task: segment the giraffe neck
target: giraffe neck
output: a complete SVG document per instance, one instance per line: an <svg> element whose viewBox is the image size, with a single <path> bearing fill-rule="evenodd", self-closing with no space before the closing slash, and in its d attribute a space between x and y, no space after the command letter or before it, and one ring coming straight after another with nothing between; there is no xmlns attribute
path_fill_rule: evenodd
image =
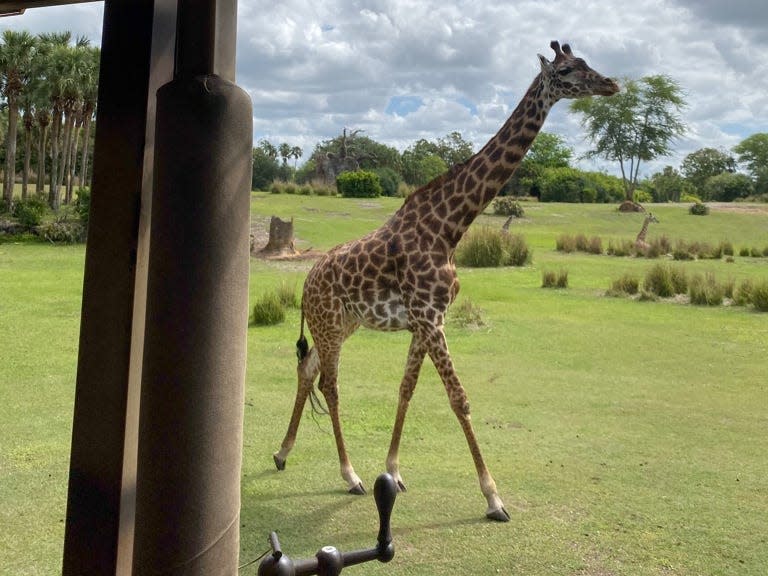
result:
<svg viewBox="0 0 768 576"><path fill-rule="evenodd" d="M479 152L462 164L454 167L447 173L429 183L411 195L396 216L407 222L412 213L416 214L420 222L429 221L428 226L441 237L449 249L453 249L474 220L484 210L515 172L542 127L549 112L555 101L549 94L539 74L530 87L526 94L497 134L489 140Z"/></svg>
<svg viewBox="0 0 768 576"><path fill-rule="evenodd" d="M649 218L646 218L641 229L641 230L636 239L636 241L644 241L646 236L650 220Z"/></svg>

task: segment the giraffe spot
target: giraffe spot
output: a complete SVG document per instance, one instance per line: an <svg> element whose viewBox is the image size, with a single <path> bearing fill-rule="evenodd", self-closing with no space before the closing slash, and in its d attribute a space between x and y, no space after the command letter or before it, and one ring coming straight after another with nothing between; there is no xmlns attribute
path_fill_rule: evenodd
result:
<svg viewBox="0 0 768 576"><path fill-rule="evenodd" d="M519 151L515 150L508 150L505 155L505 161L511 164L516 164L521 161L522 155Z"/></svg>

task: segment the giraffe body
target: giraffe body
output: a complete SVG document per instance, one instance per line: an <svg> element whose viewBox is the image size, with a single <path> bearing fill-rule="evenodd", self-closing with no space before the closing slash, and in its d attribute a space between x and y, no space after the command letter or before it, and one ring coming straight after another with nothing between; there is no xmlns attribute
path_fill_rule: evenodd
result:
<svg viewBox="0 0 768 576"><path fill-rule="evenodd" d="M554 63L539 55L542 70L502 129L473 157L413 193L384 225L360 239L333 248L314 265L305 281L302 302L302 333L299 342L298 388L291 421L280 450L273 455L276 466L283 470L287 456L293 446L304 405L319 374L318 388L325 398L332 421L342 475L351 493L364 493L363 485L349 461L339 421L337 372L342 343L360 326L386 331L409 330L412 334L405 371L400 386L398 407L386 465L401 491L405 490L398 463L399 445L405 417L424 360L428 355L443 382L451 406L465 434L487 504L486 517L501 521L510 520L493 479L485 464L472 427L468 397L455 371L444 334L445 314L460 289L453 258L457 244L466 230L513 174L540 129L552 105L560 99L613 94L619 89L614 81L595 72L582 60L573 56L569 46L550 43L556 54ZM304 319L315 344L309 349L303 334Z"/></svg>

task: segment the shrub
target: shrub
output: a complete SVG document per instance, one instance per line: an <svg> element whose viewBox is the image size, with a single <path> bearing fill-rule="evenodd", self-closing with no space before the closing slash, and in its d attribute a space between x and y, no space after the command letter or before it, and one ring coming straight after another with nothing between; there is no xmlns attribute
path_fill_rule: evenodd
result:
<svg viewBox="0 0 768 576"><path fill-rule="evenodd" d="M299 186L298 191L299 194L304 196L308 196L312 194L312 187L307 184L303 184Z"/></svg>
<svg viewBox="0 0 768 576"><path fill-rule="evenodd" d="M39 198L33 197L26 200L17 202L13 206L12 216L17 219L20 225L29 230L39 225L42 221L43 216L45 212L46 206L45 202Z"/></svg>
<svg viewBox="0 0 768 576"><path fill-rule="evenodd" d="M337 189L343 197L358 198L371 198L380 196L382 192L382 188L377 174L373 172L359 170L352 172L344 172L339 175L336 180Z"/></svg>
<svg viewBox="0 0 768 576"><path fill-rule="evenodd" d="M701 199L697 196L693 194L689 193L683 193L680 198L680 202L683 203L692 203L690 202L697 204L701 203Z"/></svg>
<svg viewBox="0 0 768 576"><path fill-rule="evenodd" d="M464 298L450 309L449 317L452 322L462 327L481 327L486 325L483 315L482 310L477 306L468 298Z"/></svg>
<svg viewBox="0 0 768 576"><path fill-rule="evenodd" d="M277 294L273 292L263 295L255 304L253 310L253 324L259 326L266 326L279 324L285 320L285 309Z"/></svg>
<svg viewBox="0 0 768 576"><path fill-rule="evenodd" d="M639 280L636 276L626 273L619 278L613 281L606 295L634 295L638 293L639 289Z"/></svg>
<svg viewBox="0 0 768 576"><path fill-rule="evenodd" d="M270 193L275 194L279 194L283 193L283 187L280 182L274 180L271 184L269 189Z"/></svg>
<svg viewBox="0 0 768 576"><path fill-rule="evenodd" d="M84 236L84 229L80 223L56 221L43 225L39 228L40 235L46 240L55 244L73 244L82 240Z"/></svg>
<svg viewBox="0 0 768 576"><path fill-rule="evenodd" d="M744 257L749 257L750 255L750 249L747 247L741 247L739 251L739 256Z"/></svg>
<svg viewBox="0 0 768 576"><path fill-rule="evenodd" d="M87 232L89 223L90 208L91 200L91 193L90 188L84 187L79 187L76 192L76 198L74 206L84 232Z"/></svg>
<svg viewBox="0 0 768 576"><path fill-rule="evenodd" d="M382 167L375 170L376 175L378 176L383 195L391 197L397 196L400 182L400 177L396 171L388 167Z"/></svg>
<svg viewBox="0 0 768 576"><path fill-rule="evenodd" d="M699 202L694 202L689 209L689 214L694 215L708 215L710 210L706 204Z"/></svg>
<svg viewBox="0 0 768 576"><path fill-rule="evenodd" d="M753 306L759 311L764 312L768 312L768 280L764 280L753 286L750 295L750 300Z"/></svg>
<svg viewBox="0 0 768 576"><path fill-rule="evenodd" d="M485 227L472 228L460 242L456 252L456 261L459 265L473 267L524 266L530 259L530 252L522 235L509 233Z"/></svg>
<svg viewBox="0 0 768 576"><path fill-rule="evenodd" d="M758 248L753 246L750 250L750 256L753 257L757 258L762 256L763 255L762 251Z"/></svg>
<svg viewBox="0 0 768 576"><path fill-rule="evenodd" d="M692 278L689 284L689 296L692 304L699 305L718 306L722 304L724 296L724 292L723 287L719 285L713 275L709 274L705 277L700 274L696 274Z"/></svg>
<svg viewBox="0 0 768 576"><path fill-rule="evenodd" d="M524 218L524 210L521 204L513 198L508 196L494 198L493 207L494 214L502 216L513 216L519 218Z"/></svg>
<svg viewBox="0 0 768 576"><path fill-rule="evenodd" d="M728 240L720 241L720 251L723 255L730 256L734 256L734 248L732 243Z"/></svg>

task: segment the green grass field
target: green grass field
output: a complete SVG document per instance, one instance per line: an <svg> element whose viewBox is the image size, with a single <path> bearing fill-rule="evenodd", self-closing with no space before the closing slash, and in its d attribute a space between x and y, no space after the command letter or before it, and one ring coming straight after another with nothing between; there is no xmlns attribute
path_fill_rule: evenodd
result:
<svg viewBox="0 0 768 576"><path fill-rule="evenodd" d="M347 569L350 574L691 575L763 575L768 562L768 462L764 445L768 430L768 316L740 306L707 307L603 297L611 280L628 271L641 277L655 260L556 253L555 238L563 233L634 239L643 217L618 214L613 206L530 204L513 230L524 234L533 251L533 263L525 268L459 270L462 284L459 302L468 298L481 309L485 326L467 329L449 321L447 333L455 364L471 400L473 420L484 455L512 517L510 524L492 524L483 518L485 506L466 444L434 369L426 362L408 417L401 449L401 469L409 491L398 497L392 520L396 554L392 563ZM60 569L84 248L0 243L0 353L0 574L56 574ZM284 550L294 558L311 556L326 543L347 550L373 545L377 528L373 498L345 495L328 418L312 419L307 411L285 471L275 472L271 456L285 433L296 387L294 346L300 317L294 309L281 326L249 328L242 494L241 563L264 552L268 531L278 529ZM384 466L409 339L406 333L387 334L361 330L345 344L340 372L342 421L352 462L369 489ZM397 199L356 200L253 194L253 219L294 217L298 248L324 249L375 228L401 204ZM710 217L689 217L684 206L652 206L660 221L648 233L670 238L768 247L768 206L738 211L714 208ZM251 301L285 281L299 289L310 263L251 261ZM710 271L722 279L768 279L768 258L735 258L734 262L708 260L682 263L688 271ZM568 290L540 289L544 269L569 271ZM505 219L484 215L480 221L498 227ZM256 574L256 564L240 572Z"/></svg>

